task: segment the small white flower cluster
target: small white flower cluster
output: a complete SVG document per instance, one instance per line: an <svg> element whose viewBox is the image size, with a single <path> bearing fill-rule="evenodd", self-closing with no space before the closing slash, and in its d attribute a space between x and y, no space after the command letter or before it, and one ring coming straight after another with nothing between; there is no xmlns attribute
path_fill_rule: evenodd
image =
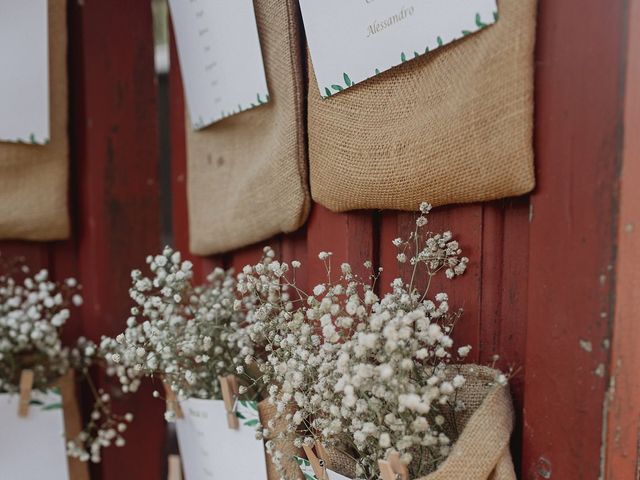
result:
<svg viewBox="0 0 640 480"><path fill-rule="evenodd" d="M245 268L238 281L239 293L258 293L262 301L249 326L253 340L263 343L268 358L261 366L262 378L267 384L269 398L287 425L287 431L270 440L267 446L276 465L282 468L286 435L297 431L296 444L317 441L342 451L356 460L358 478L378 478L377 461L392 451L400 452L414 478L429 472L448 455L456 430L447 412L464 407L456 401L456 392L465 385L465 378L458 374L452 376L449 366L462 360L471 351L469 346L454 349L451 333L460 312L450 312L447 294L439 293L432 299L427 298L427 289L420 291L413 284L423 267L429 279L444 269L448 279L463 274L468 263L450 232L439 234L424 231L430 206L423 203L415 230L407 240L398 239L393 242L399 249L398 261L404 263L408 259L413 268L411 283L406 283L401 279L394 280L391 291L380 298L375 292L376 275L372 272L367 282L357 278L349 264L341 264L341 277L333 283L331 279L331 252L320 252L319 257L326 267L328 282L314 287L311 296L301 292L287 276L289 266L273 260L272 250L267 250L262 262ZM294 269L301 267L299 262L291 262ZM281 470L282 477L288 478L287 473Z"/></svg>
<svg viewBox="0 0 640 480"><path fill-rule="evenodd" d="M31 277L28 267L18 260L2 266L8 272L0 277L0 392L15 393L19 391L19 381L22 370L31 369L34 373L33 389L45 391L55 386L56 381L71 369L81 373L95 393L95 402L89 422L76 438L68 442L68 454L81 460L99 462L101 448L114 444L122 446L123 440L117 433L126 430L126 419L118 417L111 410L108 395L95 391L88 370L97 359L95 344L82 337L72 349L64 345L61 337L63 327L71 315L71 309L82 305L81 287L75 279L69 278L62 283L50 281L47 270L41 270Z"/></svg>
<svg viewBox="0 0 640 480"><path fill-rule="evenodd" d="M253 347L243 327L244 315L234 309L236 283L233 274L218 268L213 271L203 286L194 286L192 264L188 261L182 261L180 253L168 247L161 254L147 257L147 263L153 275L147 278L140 270L133 270L130 296L135 303L124 331L115 338L103 337L100 346L101 354L106 361L108 374L117 378L124 392L136 392L143 377L157 376L167 382L180 398L221 398L218 376L231 374L242 368L246 359L253 357Z"/></svg>
<svg viewBox="0 0 640 480"><path fill-rule="evenodd" d="M80 288L74 279L67 279L62 285L49 280L48 270L42 270L30 277L28 267L19 262L5 267L9 273L0 276L0 392L18 392L20 374L23 369L30 369L34 371L34 388L44 390L69 370L73 357L71 350L63 345L61 337L62 327L70 316L70 307L81 304Z"/></svg>

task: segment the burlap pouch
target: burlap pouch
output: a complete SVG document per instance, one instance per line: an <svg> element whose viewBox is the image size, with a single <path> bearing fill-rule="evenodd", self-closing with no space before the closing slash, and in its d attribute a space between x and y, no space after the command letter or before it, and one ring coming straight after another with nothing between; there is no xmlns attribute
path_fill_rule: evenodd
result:
<svg viewBox="0 0 640 480"><path fill-rule="evenodd" d="M516 480L509 444L513 425L513 408L508 386L497 385L494 381L498 372L486 367L474 365L461 366L461 373L466 377L466 384L456 397L466 405L466 410L456 413L458 424L463 428L447 459L434 472L415 480ZM328 448L327 467L350 478L355 478L355 463L348 460L347 456ZM452 373L457 373L458 369L451 369ZM454 439L454 434L449 434Z"/></svg>
<svg viewBox="0 0 640 480"><path fill-rule="evenodd" d="M50 123L50 142L45 146L0 142L0 239L20 239L41 241L63 239L69 236L69 221L67 207L68 157L69 153L68 140L67 41L66 0L49 0L49 7Z"/></svg>
<svg viewBox="0 0 640 480"><path fill-rule="evenodd" d="M296 478L303 480L302 474L294 457L303 455L302 449L295 448L293 442L295 434L290 434L291 439L286 438L278 440L278 449L283 453L284 457L282 463L288 479ZM269 421L274 419L275 427L271 431L271 435L266 440L276 439L280 433L286 432L286 420L283 418L277 418L277 412L276 407L267 400L263 400L258 405L260 420L263 427L267 427ZM279 480L281 477L271 459L268 453L266 456L267 468L267 476L268 480ZM291 414L294 411L292 407Z"/></svg>
<svg viewBox="0 0 640 480"><path fill-rule="evenodd" d="M226 251L264 240L278 233L294 231L305 222L311 202L307 186L306 150L304 129L303 56L300 49L298 9L296 0L256 0L254 3L267 80L271 99L267 104L225 119L199 131L194 131L187 121L188 192L191 251L196 254L212 254Z"/></svg>
<svg viewBox="0 0 640 480"><path fill-rule="evenodd" d="M534 186L532 137L533 127L533 86L536 0L499 0L499 20L495 25L386 72L324 100L320 96L311 64L309 68L308 109L308 131L311 192L314 200L334 211L371 208L414 210L421 201L428 201L435 205L481 201L528 193Z"/></svg>

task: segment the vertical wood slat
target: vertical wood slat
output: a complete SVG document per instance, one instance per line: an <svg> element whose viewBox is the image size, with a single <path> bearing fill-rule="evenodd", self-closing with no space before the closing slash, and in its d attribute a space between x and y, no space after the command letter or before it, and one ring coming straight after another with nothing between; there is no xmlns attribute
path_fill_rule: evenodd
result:
<svg viewBox="0 0 640 480"><path fill-rule="evenodd" d="M83 327L85 334L96 341L103 334L113 335L124 328L130 302L128 295L131 269L141 267L147 254L156 252L160 247L160 217L156 97L151 9L148 2L86 0L82 2L70 2L70 35L73 94L73 153L76 169L75 202L78 206L77 228L79 279L84 286ZM147 385L139 394L128 397L122 404L116 402L119 409L133 412L137 418L127 432L127 447L105 449L102 463L94 468L94 475L104 479L156 480L161 477L162 465L161 453L164 441L163 404L150 396L150 389Z"/></svg>
<svg viewBox="0 0 640 480"><path fill-rule="evenodd" d="M640 350L637 345L640 338L640 252L640 196L637 191L640 180L640 90L640 1L632 0L629 4L627 62L625 86L626 92L624 107L624 130L625 134L622 155L622 160L619 225L617 230L618 252L616 276L615 310L609 372L610 377L605 406L606 428L603 449L606 455L605 478L609 480L640 478L640 461L638 457L640 445L640 383L637 378L640 367Z"/></svg>
<svg viewBox="0 0 640 480"><path fill-rule="evenodd" d="M600 473L606 374L609 358L608 343L610 339L617 210L617 172L620 160L622 77L625 53L623 38L626 1L596 2L542 0L540 4L537 56L536 142L538 188L532 197L530 236L529 277L524 414L523 474L526 479L559 478L596 478Z"/></svg>

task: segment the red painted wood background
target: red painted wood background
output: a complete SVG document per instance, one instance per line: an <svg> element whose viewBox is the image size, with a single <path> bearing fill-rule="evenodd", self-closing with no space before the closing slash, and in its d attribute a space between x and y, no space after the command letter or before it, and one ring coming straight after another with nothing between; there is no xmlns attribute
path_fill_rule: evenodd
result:
<svg viewBox="0 0 640 480"><path fill-rule="evenodd" d="M639 331L640 204L637 187L640 180L640 0L540 0L536 66L536 157L538 188L531 196L483 204L440 208L432 216L432 224L455 231L472 262L465 277L446 286L453 302L466 310L457 339L476 345L473 361L486 362L499 353L501 365L520 368L512 384L518 418L512 446L522 479L638 479L638 421L640 417L639 356L637 350ZM75 276L84 284L85 305L66 331L68 339L81 334L97 339L103 333L112 334L122 328L127 314L129 270L143 264L145 256L161 249L161 200L168 192L160 190L157 80L154 71L151 9L148 0L69 0L72 167L71 201L74 229L72 240L47 244L1 242L3 255L24 255L34 267L49 267L56 277ZM392 239L412 227L413 214L386 212L336 214L314 204L308 225L297 233L268 240L284 260L298 259L307 265L304 281L309 286L324 276L315 255L321 250L333 251L335 260L361 264L367 258L384 267L383 286L397 274ZM102 464L94 468L95 478L126 480L162 479L165 461L165 429L162 418L163 405L148 395L139 395L125 406L137 415L125 449L110 450ZM183 88L173 49L170 87L172 223L176 247L188 250ZM193 259L201 277L215 265L240 267L259 258L262 244L215 258Z"/></svg>

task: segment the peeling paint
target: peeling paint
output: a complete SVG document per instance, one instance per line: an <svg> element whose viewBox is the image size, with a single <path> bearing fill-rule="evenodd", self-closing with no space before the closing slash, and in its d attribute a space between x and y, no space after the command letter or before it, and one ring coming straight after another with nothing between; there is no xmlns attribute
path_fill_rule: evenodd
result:
<svg viewBox="0 0 640 480"><path fill-rule="evenodd" d="M534 216L534 208L533 203L530 203L529 206L529 218L528 216L529 223L532 223Z"/></svg>
<svg viewBox="0 0 640 480"><path fill-rule="evenodd" d="M592 341L580 339L579 342L581 349L582 349L587 352L591 353L593 350L593 346L591 342Z"/></svg>
<svg viewBox="0 0 640 480"><path fill-rule="evenodd" d="M594 371L594 374L599 377L603 378L604 377L606 372L606 368L604 364L600 363Z"/></svg>
<svg viewBox="0 0 640 480"><path fill-rule="evenodd" d="M625 225L624 230L627 233L633 233L635 228L635 226L633 223L629 223Z"/></svg>
<svg viewBox="0 0 640 480"><path fill-rule="evenodd" d="M606 350L610 349L611 343L610 339L606 338L602 340L602 348Z"/></svg>
<svg viewBox="0 0 640 480"><path fill-rule="evenodd" d="M605 274L601 274L599 277L599 282L601 286L605 286L607 280L607 276Z"/></svg>
<svg viewBox="0 0 640 480"><path fill-rule="evenodd" d="M552 478L552 466L551 461L541 455L532 467L530 477L529 475L530 480L544 479L548 479Z"/></svg>

